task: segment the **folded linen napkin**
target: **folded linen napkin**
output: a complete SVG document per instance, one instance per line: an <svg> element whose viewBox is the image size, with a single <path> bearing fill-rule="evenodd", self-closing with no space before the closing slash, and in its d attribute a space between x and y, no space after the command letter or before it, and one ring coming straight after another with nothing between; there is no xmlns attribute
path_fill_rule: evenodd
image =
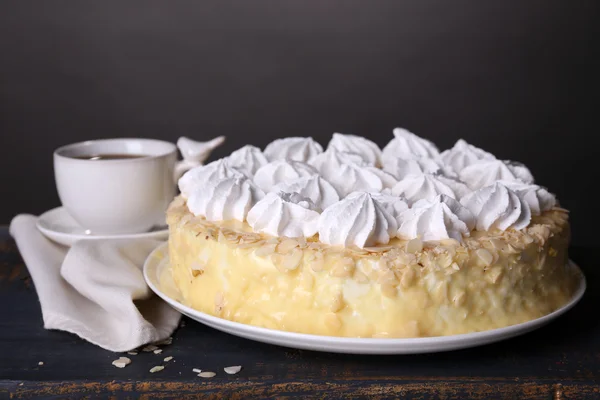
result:
<svg viewBox="0 0 600 400"><path fill-rule="evenodd" d="M139 240L83 240L68 248L51 241L41 234L36 227L36 217L32 215L18 215L11 222L10 233L15 240L32 278L40 301L45 328L67 331L108 350L117 352L128 351L146 344L167 339L178 326L181 315L152 293L145 282L142 271L143 263L151 251L159 245L159 241L147 239Z"/></svg>

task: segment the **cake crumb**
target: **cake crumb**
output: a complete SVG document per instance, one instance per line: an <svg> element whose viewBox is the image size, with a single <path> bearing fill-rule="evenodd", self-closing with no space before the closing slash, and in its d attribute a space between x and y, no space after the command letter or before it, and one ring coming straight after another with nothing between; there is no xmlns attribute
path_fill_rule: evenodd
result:
<svg viewBox="0 0 600 400"><path fill-rule="evenodd" d="M159 372L163 370L164 368L164 366L156 366L152 368L151 368L149 372L152 373Z"/></svg>

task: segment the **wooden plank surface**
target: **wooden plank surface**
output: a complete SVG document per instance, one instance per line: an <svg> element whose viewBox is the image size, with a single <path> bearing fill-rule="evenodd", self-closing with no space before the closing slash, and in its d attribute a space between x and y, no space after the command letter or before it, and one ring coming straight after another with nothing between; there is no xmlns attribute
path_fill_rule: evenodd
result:
<svg viewBox="0 0 600 400"><path fill-rule="evenodd" d="M67 333L43 329L39 304L27 270L5 228L0 228L0 376L0 398L72 398L76 397L161 398L278 398L292 396L320 398L459 398L482 398L567 399L600 398L600 274L595 264L595 249L572 248L572 257L583 269L588 280L588 291L579 305L558 320L539 330L518 338L473 349L434 354L399 356L363 356L322 353L290 349L263 344L225 334L186 319L186 324L173 335L173 344L164 346L161 354L141 352L137 355L127 355L133 362L124 369L118 369L110 363L121 355L108 352ZM192 367L217 372L215 378L205 379L197 377ZM237 375L225 375L223 367L242 364L243 370ZM153 374L148 371L155 365L165 365L165 370ZM169 363L162 362L168 356L174 357Z"/></svg>

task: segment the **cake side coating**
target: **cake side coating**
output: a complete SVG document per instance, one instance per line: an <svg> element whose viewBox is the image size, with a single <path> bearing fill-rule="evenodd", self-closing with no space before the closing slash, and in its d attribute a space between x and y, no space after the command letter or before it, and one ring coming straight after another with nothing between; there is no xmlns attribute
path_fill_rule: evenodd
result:
<svg viewBox="0 0 600 400"><path fill-rule="evenodd" d="M252 232L247 223L233 220L212 222L190 213L183 198L176 198L170 207L166 216L170 231L169 246L172 275L185 304L206 313L233 321L274 329L321 335L355 337L419 337L449 335L494 329L535 319L556 310L571 298L577 282L567 266L567 250L569 238L568 212L556 207L532 218L531 224L522 231L475 231L461 243L451 239L433 242L405 241L395 238L387 244L365 249L331 246L318 242L316 237L291 239Z"/></svg>

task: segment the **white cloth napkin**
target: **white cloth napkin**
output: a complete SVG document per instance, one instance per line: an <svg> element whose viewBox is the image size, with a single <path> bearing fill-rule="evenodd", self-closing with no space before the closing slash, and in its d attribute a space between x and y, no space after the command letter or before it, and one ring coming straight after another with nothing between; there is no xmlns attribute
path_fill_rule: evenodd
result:
<svg viewBox="0 0 600 400"><path fill-rule="evenodd" d="M116 352L129 351L142 345L166 339L171 335L178 325L181 315L152 293L145 282L141 269L148 254L161 243L155 240L83 240L68 248L54 243L41 234L36 227L36 217L31 215L18 215L11 222L10 233L15 240L32 278L40 301L45 328L67 331L103 348Z"/></svg>

